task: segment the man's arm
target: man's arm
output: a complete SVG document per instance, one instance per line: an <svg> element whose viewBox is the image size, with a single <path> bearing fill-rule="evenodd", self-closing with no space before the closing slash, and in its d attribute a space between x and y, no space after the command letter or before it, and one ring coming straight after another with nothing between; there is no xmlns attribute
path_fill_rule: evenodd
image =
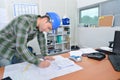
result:
<svg viewBox="0 0 120 80"><path fill-rule="evenodd" d="M38 42L40 47L41 54L42 56L46 56L47 55L46 52L46 41L44 33L40 32L38 32L37 37Z"/></svg>
<svg viewBox="0 0 120 80"><path fill-rule="evenodd" d="M30 25L28 21L25 19L21 18L19 19L18 20L18 21L16 25L17 26L16 29L16 50L17 50L19 54L22 58L23 59L27 61L36 65L39 65L40 61L41 62L38 58L33 55L33 53L28 50L27 45L28 31Z"/></svg>

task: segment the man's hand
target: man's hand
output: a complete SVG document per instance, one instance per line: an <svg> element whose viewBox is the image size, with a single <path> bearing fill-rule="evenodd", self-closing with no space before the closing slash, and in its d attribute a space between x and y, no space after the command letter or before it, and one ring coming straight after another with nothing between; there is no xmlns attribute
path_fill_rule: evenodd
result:
<svg viewBox="0 0 120 80"><path fill-rule="evenodd" d="M49 66L50 65L50 61L46 60L45 60L41 62L40 61L39 67L41 68L45 68Z"/></svg>
<svg viewBox="0 0 120 80"><path fill-rule="evenodd" d="M55 60L52 56L46 56L45 55L44 60L48 60L52 61Z"/></svg>
<svg viewBox="0 0 120 80"><path fill-rule="evenodd" d="M50 61L56 60L51 56L45 56L44 59L44 61L40 62L39 67L44 68L48 67L49 65L50 67Z"/></svg>

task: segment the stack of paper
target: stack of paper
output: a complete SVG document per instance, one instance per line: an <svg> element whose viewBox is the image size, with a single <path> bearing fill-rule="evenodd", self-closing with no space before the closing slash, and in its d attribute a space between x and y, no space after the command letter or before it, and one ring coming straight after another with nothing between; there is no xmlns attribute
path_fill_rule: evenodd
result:
<svg viewBox="0 0 120 80"><path fill-rule="evenodd" d="M74 66L75 63L67 58L64 58L60 56L57 56L54 62L56 66L60 69L67 68L67 67Z"/></svg>

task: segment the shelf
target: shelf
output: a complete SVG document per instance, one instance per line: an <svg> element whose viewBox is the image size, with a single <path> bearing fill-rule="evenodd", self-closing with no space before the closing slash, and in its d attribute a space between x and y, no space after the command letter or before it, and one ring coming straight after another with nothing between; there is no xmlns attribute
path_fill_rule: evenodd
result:
<svg viewBox="0 0 120 80"><path fill-rule="evenodd" d="M48 55L61 54L62 53L69 52L71 50L70 47L70 25L61 25L57 30L56 29L54 34L51 33L53 32L48 33L47 36L47 42L48 40L47 45L48 43L47 48ZM51 48L52 47L52 49L48 49Z"/></svg>
<svg viewBox="0 0 120 80"><path fill-rule="evenodd" d="M52 37L57 36L55 34L53 35L47 35L48 37Z"/></svg>

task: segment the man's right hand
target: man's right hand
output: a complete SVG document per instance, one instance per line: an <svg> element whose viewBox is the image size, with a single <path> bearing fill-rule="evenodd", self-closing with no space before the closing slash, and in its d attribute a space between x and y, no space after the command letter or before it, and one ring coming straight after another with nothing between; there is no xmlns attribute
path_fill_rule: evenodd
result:
<svg viewBox="0 0 120 80"><path fill-rule="evenodd" d="M45 68L49 66L50 66L50 61L46 60L45 60L41 62L40 61L39 67L41 68Z"/></svg>

